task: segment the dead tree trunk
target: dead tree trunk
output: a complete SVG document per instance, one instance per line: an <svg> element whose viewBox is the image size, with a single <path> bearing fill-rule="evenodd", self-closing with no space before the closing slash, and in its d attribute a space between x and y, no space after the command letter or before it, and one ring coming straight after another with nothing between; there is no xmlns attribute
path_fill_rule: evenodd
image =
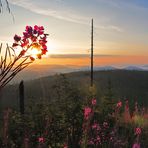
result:
<svg viewBox="0 0 148 148"><path fill-rule="evenodd" d="M24 82L22 80L19 85L19 98L20 112L22 114L24 114L25 109L24 104Z"/></svg>

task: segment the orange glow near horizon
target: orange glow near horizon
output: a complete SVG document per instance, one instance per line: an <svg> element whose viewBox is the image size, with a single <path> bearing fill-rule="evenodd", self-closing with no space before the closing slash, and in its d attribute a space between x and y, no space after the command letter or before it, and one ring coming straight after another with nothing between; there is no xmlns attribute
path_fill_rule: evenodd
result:
<svg viewBox="0 0 148 148"><path fill-rule="evenodd" d="M94 58L94 66L98 66L113 65L127 65L129 64L134 65L139 64L137 65L148 64L148 56L97 56L95 57ZM81 66L86 66L90 65L90 60L89 56L87 57L83 57L79 58L81 57L68 58L68 56L66 57L61 57L63 58L58 57L54 58L54 57L43 58L40 62L40 60L38 60L33 64L37 64L52 65L71 65L80 67Z"/></svg>

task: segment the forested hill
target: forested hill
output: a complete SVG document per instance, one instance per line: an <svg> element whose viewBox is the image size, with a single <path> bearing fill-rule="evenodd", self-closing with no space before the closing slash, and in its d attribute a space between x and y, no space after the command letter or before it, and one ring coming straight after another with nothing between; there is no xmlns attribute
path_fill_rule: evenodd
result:
<svg viewBox="0 0 148 148"><path fill-rule="evenodd" d="M94 74L94 80L96 88L97 94L97 100L101 99L108 90L107 91L109 81L111 82L111 86L114 96L115 100L128 98L131 102L135 100L135 99L139 101L141 104L148 105L148 72L146 71L137 71L117 70L112 70L108 71L95 71ZM55 87L54 89L55 84L58 86L64 85L57 75L53 76L45 77L42 78L24 82L25 88L25 96L26 100L30 99L34 100L34 99L38 100L39 99L47 99L51 100L54 99L54 93ZM90 72L82 71L81 72L77 72L69 73L65 74L65 77L70 81L71 85L73 85L79 89L82 95L82 99L86 92L87 93L90 82ZM1 96L1 102L0 104L3 106L18 106L18 84L15 85L7 86L3 92Z"/></svg>

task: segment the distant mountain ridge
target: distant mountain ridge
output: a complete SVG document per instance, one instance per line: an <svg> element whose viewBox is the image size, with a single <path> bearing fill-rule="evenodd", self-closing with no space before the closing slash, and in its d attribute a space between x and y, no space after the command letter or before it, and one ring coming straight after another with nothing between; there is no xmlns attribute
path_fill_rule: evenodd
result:
<svg viewBox="0 0 148 148"><path fill-rule="evenodd" d="M16 78L10 83L17 83L21 81L22 79L25 80L31 80L42 77L52 75L61 73L65 73L81 71L89 71L91 67L87 66L78 67L74 65L32 65L17 75ZM148 71L148 65L139 66L131 65L129 66L120 67L114 66L94 66L94 71L104 71L117 70L121 70L138 71Z"/></svg>
<svg viewBox="0 0 148 148"><path fill-rule="evenodd" d="M144 69L143 67L133 66L128 66L121 69L127 70L131 70L142 71L148 70L148 69Z"/></svg>

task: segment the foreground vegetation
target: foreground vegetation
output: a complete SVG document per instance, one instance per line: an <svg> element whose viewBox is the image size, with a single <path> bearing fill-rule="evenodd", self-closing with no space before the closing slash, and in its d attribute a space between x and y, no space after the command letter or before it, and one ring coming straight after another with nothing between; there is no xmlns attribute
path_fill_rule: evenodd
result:
<svg viewBox="0 0 148 148"><path fill-rule="evenodd" d="M53 93L52 94L52 99L43 98L39 99L30 99L26 105L25 110L25 114L21 114L17 109L8 108L4 110L1 116L1 121L0 125L1 129L0 133L0 147L10 147L15 148L26 147L24 148L33 147L41 147L45 148L49 147L54 148L78 148L80 147L85 148L89 147L96 148L102 147L103 148L132 148L130 147L137 148L148 148L147 136L148 138L148 120L146 107L140 105L135 101L131 107L130 100L127 99L122 102L119 98L115 99L113 91L112 92L111 82L109 81L106 91L100 100L96 96L96 87L92 88L85 91L85 93L78 87L63 75L58 75L56 79L52 86Z"/></svg>

